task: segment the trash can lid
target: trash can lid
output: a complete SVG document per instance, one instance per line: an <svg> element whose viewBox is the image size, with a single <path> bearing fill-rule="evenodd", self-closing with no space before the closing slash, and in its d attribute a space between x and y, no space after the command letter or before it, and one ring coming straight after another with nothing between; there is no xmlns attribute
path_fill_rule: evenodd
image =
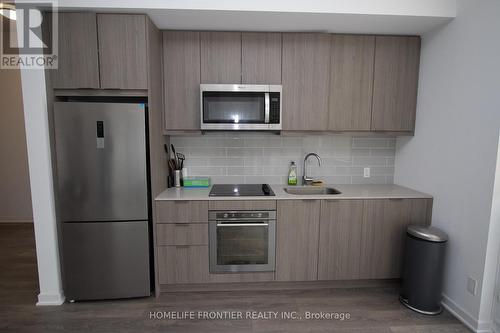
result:
<svg viewBox="0 0 500 333"><path fill-rule="evenodd" d="M407 233L417 238L433 242L446 242L448 239L448 235L443 231L435 227L428 226L409 225L407 229Z"/></svg>

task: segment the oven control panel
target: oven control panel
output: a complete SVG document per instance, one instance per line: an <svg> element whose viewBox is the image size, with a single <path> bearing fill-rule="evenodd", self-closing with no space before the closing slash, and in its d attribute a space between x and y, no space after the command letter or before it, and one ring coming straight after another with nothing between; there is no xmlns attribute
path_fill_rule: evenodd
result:
<svg viewBox="0 0 500 333"><path fill-rule="evenodd" d="M276 219L276 211L209 211L209 220L242 220L263 219Z"/></svg>

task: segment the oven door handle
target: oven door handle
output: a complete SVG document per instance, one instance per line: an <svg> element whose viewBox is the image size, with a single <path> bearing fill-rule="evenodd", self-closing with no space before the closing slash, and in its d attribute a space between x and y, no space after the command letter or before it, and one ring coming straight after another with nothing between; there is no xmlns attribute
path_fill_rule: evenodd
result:
<svg viewBox="0 0 500 333"><path fill-rule="evenodd" d="M256 226L267 226L270 224L266 223L217 223L217 227L239 227Z"/></svg>

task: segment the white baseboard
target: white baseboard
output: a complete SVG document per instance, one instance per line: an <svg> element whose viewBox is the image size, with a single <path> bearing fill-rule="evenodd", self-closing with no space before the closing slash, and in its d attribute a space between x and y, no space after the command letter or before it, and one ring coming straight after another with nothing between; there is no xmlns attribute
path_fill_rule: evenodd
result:
<svg viewBox="0 0 500 333"><path fill-rule="evenodd" d="M63 294L39 294L38 297L38 302L35 304L38 306L57 306L61 305L65 302L65 298Z"/></svg>
<svg viewBox="0 0 500 333"><path fill-rule="evenodd" d="M493 332L492 329L492 322L480 322L469 313L450 298L446 295L442 294L443 298L442 303L443 307L447 310L454 316L463 323L474 332L479 333L489 333Z"/></svg>
<svg viewBox="0 0 500 333"><path fill-rule="evenodd" d="M33 219L30 217L1 217L0 215L0 223L33 223Z"/></svg>
<svg viewBox="0 0 500 333"><path fill-rule="evenodd" d="M495 318L494 317L492 328L492 332L496 333L500 333L500 320L498 320Z"/></svg>

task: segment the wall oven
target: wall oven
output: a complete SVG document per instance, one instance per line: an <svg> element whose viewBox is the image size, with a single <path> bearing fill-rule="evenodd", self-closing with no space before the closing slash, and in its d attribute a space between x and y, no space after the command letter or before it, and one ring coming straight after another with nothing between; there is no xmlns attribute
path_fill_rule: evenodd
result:
<svg viewBox="0 0 500 333"><path fill-rule="evenodd" d="M276 222L276 211L209 211L209 251L210 273L227 272L252 272L275 271L275 244Z"/></svg>
<svg viewBox="0 0 500 333"><path fill-rule="evenodd" d="M282 129L281 122L281 107L282 101L281 97L282 89L281 85L258 85L236 84L200 84L201 130L271 130L278 131Z"/></svg>

